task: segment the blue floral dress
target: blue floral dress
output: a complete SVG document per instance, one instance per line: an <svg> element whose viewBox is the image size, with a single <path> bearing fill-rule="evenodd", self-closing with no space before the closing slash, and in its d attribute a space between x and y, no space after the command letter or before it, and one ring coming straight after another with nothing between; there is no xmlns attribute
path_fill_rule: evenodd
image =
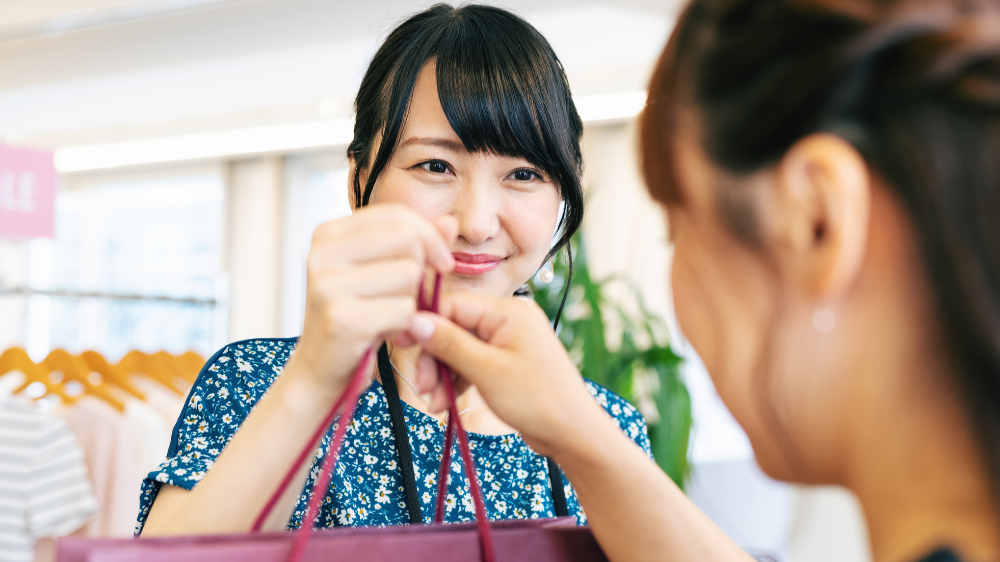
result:
<svg viewBox="0 0 1000 562"><path fill-rule="evenodd" d="M191 490L204 476L259 399L280 374L296 344L296 338L247 340L228 345L209 360L192 388L185 407L174 428L166 460L148 475L142 484L136 534L140 532L161 485L165 483ZM385 394L377 380L362 394L359 406L347 432L344 446L315 527L396 525L409 523L404 491ZM469 441L483 491L488 516L493 520L550 517L555 516L546 459L530 449L518 434L488 435L469 433ZM444 442L444 423L403 403L424 521L431 522L437 493L437 478ZM651 457L646 425L640 412L621 397L587 380L586 386L624 432ZM474 506L460 458L455 449L450 471L445 520L449 522L474 521ZM328 448L333 429L329 430L317 450L312 468L287 528L298 528L319 470L319 461ZM564 477L563 483L569 512L581 525L587 521L574 491Z"/></svg>

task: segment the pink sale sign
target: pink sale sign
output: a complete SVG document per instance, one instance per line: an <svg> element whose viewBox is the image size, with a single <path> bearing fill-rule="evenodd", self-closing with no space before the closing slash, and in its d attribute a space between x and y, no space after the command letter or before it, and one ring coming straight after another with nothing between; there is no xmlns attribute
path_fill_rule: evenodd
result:
<svg viewBox="0 0 1000 562"><path fill-rule="evenodd" d="M52 237L54 233L54 210L57 176L51 151L17 148L0 145L0 238Z"/></svg>

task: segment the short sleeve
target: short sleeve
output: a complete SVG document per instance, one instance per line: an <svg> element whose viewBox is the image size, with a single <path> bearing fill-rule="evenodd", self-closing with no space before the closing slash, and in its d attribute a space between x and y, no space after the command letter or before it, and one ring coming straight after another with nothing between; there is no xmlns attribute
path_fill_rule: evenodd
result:
<svg viewBox="0 0 1000 562"><path fill-rule="evenodd" d="M620 396L604 387L586 379L585 384L598 403L604 408L624 433L632 439L649 457L653 458L646 422L641 412L634 406Z"/></svg>
<svg viewBox="0 0 1000 562"><path fill-rule="evenodd" d="M261 397L280 374L295 344L295 339L263 339L237 342L224 347L206 363L191 389L183 409L175 425L166 459L146 476L142 484L136 534L140 533L150 509L162 484L168 484L190 490L202 479Z"/></svg>
<svg viewBox="0 0 1000 562"><path fill-rule="evenodd" d="M25 492L26 502L26 521L30 536L36 538L46 536L55 537L67 535L84 525L98 507L94 495L81 448L63 421L54 417L43 421L38 439L39 445L31 458Z"/></svg>

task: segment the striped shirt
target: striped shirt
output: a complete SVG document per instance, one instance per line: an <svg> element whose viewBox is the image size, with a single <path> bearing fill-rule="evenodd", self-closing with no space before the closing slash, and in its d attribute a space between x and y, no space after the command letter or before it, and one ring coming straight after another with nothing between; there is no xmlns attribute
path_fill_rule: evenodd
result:
<svg viewBox="0 0 1000 562"><path fill-rule="evenodd" d="M39 411L32 406L12 399L0 398L0 562L31 562L34 542L39 537L65 535L80 527L97 507L80 447L62 420Z"/></svg>

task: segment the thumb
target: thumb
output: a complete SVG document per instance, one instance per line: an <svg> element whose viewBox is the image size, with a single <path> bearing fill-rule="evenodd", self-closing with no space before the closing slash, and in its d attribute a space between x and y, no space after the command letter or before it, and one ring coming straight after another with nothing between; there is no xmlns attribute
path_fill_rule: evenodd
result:
<svg viewBox="0 0 1000 562"><path fill-rule="evenodd" d="M444 363L471 383L478 386L481 381L487 380L503 359L503 350L490 345L443 317L432 313L420 312L414 316L409 331L425 353L428 353Z"/></svg>

